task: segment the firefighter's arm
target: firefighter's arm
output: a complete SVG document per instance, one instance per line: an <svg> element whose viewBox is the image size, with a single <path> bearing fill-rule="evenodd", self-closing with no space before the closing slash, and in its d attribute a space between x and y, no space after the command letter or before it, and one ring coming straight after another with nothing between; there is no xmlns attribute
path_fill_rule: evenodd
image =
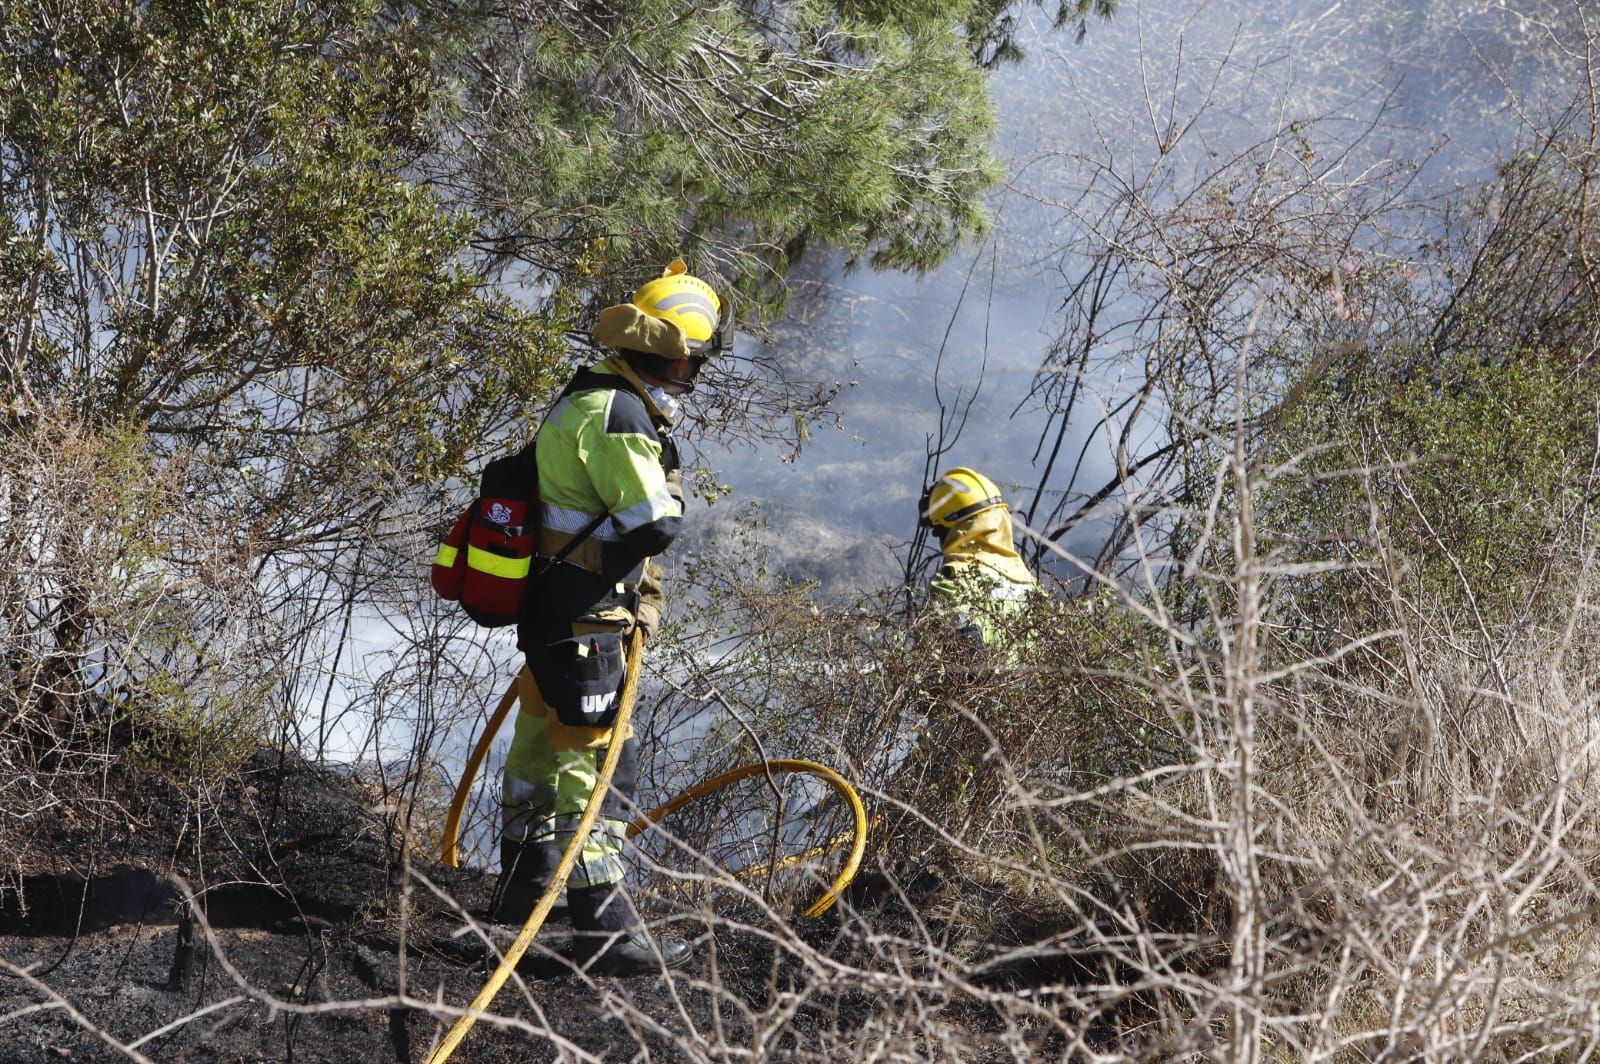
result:
<svg viewBox="0 0 1600 1064"><path fill-rule="evenodd" d="M662 447L658 436L638 398L618 392L609 409L604 431L589 441L590 452L584 460L591 482L619 531L625 548L622 571L630 571L639 561L664 551L680 532L683 509L681 487L675 491L661 465Z"/></svg>

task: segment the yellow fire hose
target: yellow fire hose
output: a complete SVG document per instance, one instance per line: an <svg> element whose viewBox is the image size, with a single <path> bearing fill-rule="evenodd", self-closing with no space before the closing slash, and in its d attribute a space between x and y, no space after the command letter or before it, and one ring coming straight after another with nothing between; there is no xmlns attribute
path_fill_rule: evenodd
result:
<svg viewBox="0 0 1600 1064"><path fill-rule="evenodd" d="M812 775L822 779L850 804L854 819L853 845L849 856L830 888L802 913L808 917L820 916L828 910L856 874L865 849L868 826L865 810L860 798L848 782L833 769L811 761L795 759L775 759L743 766L721 774L699 784L632 822L627 830L627 836L631 838L661 819L682 807L740 780L765 773L770 770ZM842 834L821 847L781 860L774 870L825 852L844 840ZM763 874L767 869L766 865L743 870L750 874Z"/></svg>
<svg viewBox="0 0 1600 1064"><path fill-rule="evenodd" d="M521 931L466 1012L456 1022L429 1059L429 1064L444 1064L489 1005L532 942L565 885L598 816L623 748L622 741L613 741L608 747L598 774L597 784L590 795L574 834L552 876L551 881L528 917ZM636 697L643 643L642 632L636 628L629 643L626 677L613 730L619 736L626 732ZM454 866L455 840L452 834L446 840L446 865ZM501 720L515 689L515 682L495 714ZM453 807L446 824L458 824L459 812ZM481 740L473 754L478 760L486 744ZM493 736L491 728L484 738Z"/></svg>
<svg viewBox="0 0 1600 1064"><path fill-rule="evenodd" d="M517 937L466 1012L456 1022L431 1056L427 1064L444 1064L498 992L532 942L562 891L598 815L618 763L623 743L614 741L607 749L596 784L571 839L546 888ZM863 803L851 785L834 770L814 762L795 759L777 759L743 766L705 781L632 822L626 831L629 839L685 805L740 780L771 771L809 774L821 778L851 805L854 821L854 837L850 855L831 887L803 913L809 917L819 916L830 908L858 870L864 852L868 825ZM510 708L517 701L518 683L515 676L487 723L468 760L448 812L443 832L442 857L446 867L457 867L460 820L481 765ZM616 735L624 734L636 700L643 639L637 628L629 643L626 678L613 728ZM842 835L810 851L785 860L781 865L819 855L844 840Z"/></svg>

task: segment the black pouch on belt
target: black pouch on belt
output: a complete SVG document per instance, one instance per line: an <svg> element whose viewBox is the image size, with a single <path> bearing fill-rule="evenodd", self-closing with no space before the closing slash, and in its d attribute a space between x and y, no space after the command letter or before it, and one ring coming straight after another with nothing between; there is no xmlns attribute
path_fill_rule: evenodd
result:
<svg viewBox="0 0 1600 1064"><path fill-rule="evenodd" d="M619 632L599 632L575 636L547 644L542 648L540 668L534 671L543 700L563 725L595 728L608 727L614 721L620 701L619 694L625 672L624 635Z"/></svg>

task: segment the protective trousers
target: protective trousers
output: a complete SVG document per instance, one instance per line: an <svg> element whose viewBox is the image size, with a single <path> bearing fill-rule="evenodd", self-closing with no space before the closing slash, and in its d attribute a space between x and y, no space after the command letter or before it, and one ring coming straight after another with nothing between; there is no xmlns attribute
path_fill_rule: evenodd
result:
<svg viewBox="0 0 1600 1064"><path fill-rule="evenodd" d="M503 772L500 894L495 915L502 920L522 921L543 893L570 841L597 782L606 746L580 746L569 739L571 731L549 716L532 683L524 680L523 710L517 716L513 740ZM629 735L624 741L619 761L598 820L584 844L567 884L568 907L574 926L581 930L621 930L631 925L626 902L615 889L626 873L622 858L630 807L637 788L637 740Z"/></svg>

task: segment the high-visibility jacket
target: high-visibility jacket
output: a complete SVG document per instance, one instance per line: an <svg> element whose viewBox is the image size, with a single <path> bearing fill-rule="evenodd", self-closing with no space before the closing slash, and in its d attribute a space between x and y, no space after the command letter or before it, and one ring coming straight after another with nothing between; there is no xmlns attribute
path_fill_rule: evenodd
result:
<svg viewBox="0 0 1600 1064"><path fill-rule="evenodd" d="M954 526L944 537L942 570L930 584L931 602L986 645L993 646L999 638L999 620L1025 607L1026 601L1039 584L1015 550L1010 515L1004 507L992 507Z"/></svg>
<svg viewBox="0 0 1600 1064"><path fill-rule="evenodd" d="M676 449L669 434L671 419L621 357L614 357L577 373L541 426L535 446L540 498L535 552L553 558L602 513L607 517L561 561L552 565L525 599L518 639L536 673L537 647L576 635L630 631L636 623L651 631L658 625L662 607L659 567L649 559L666 548L680 532L683 508ZM549 718L551 740L568 749L603 747L609 740L611 730L569 727ZM541 711L524 701L523 711Z"/></svg>
<svg viewBox="0 0 1600 1064"><path fill-rule="evenodd" d="M572 557L586 567L600 567L590 548L596 543L618 545L635 561L662 551L680 531L683 510L681 492L675 490L668 476L677 473L677 457L668 434L671 420L622 358L613 358L578 373L542 425L536 445L541 501L541 547L558 548L602 512L611 516Z"/></svg>

